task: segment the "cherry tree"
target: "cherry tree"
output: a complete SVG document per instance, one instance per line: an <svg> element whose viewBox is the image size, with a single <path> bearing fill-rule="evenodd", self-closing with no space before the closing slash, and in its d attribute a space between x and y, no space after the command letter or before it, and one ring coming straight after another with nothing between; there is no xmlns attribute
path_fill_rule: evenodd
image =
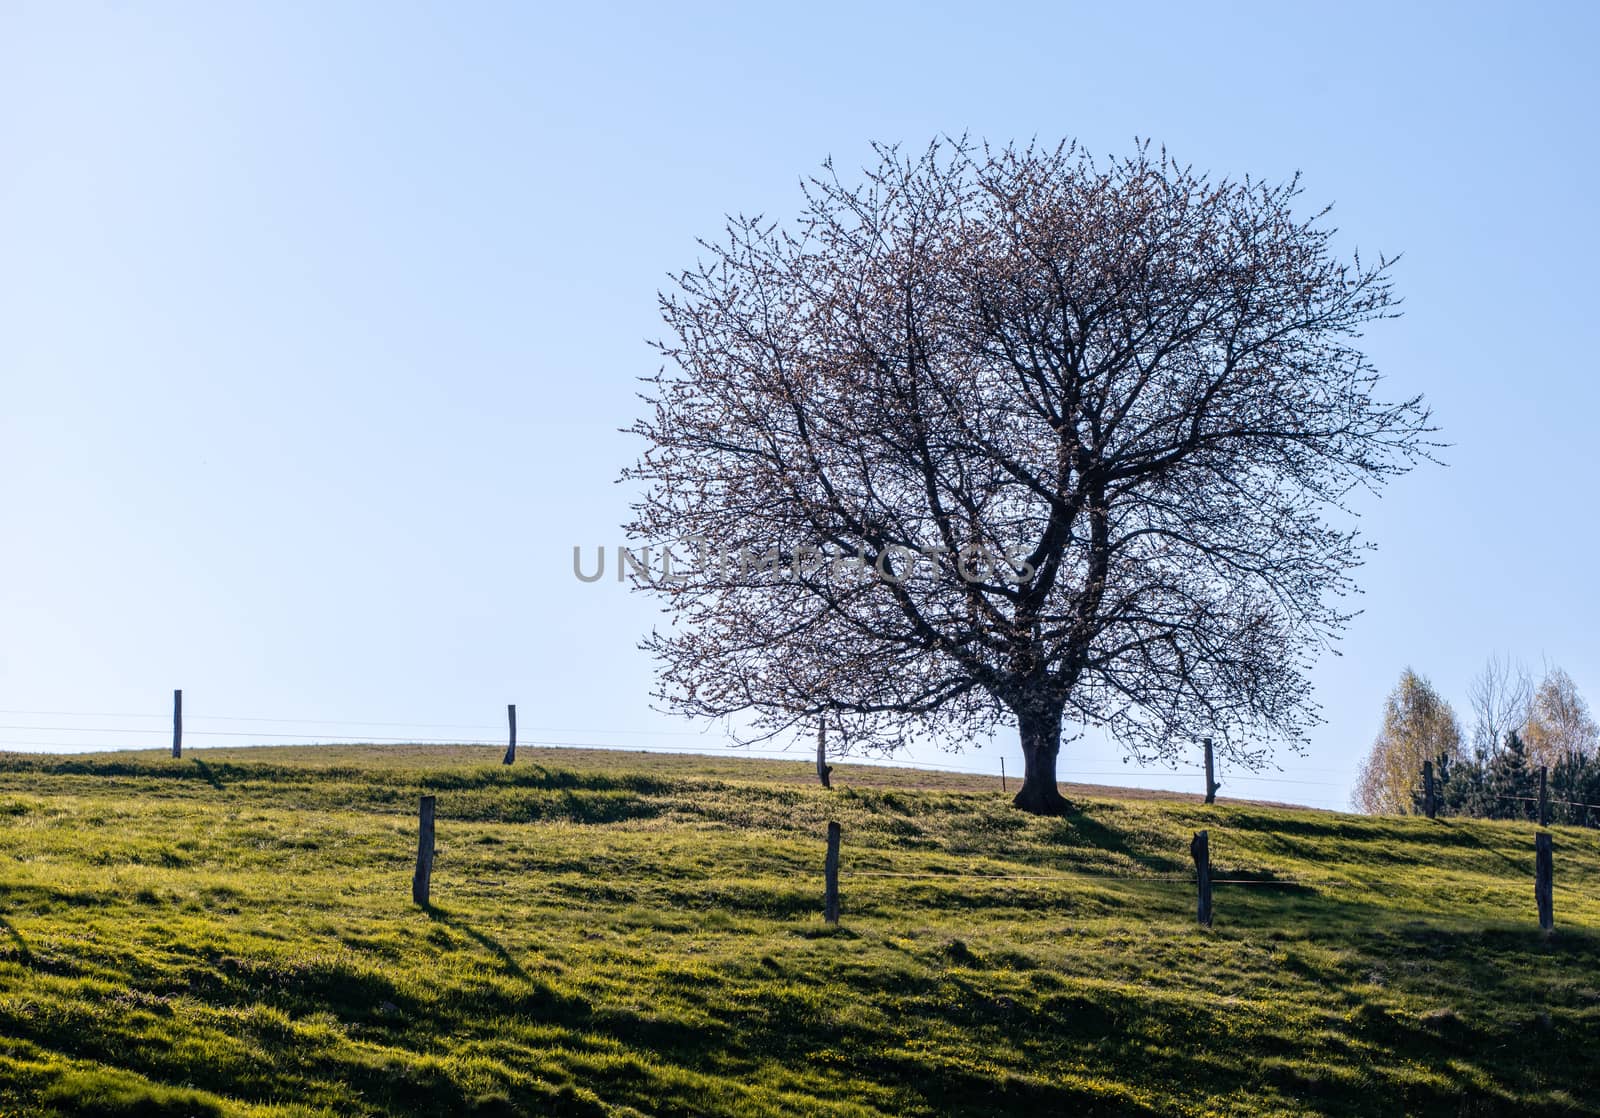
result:
<svg viewBox="0 0 1600 1118"><path fill-rule="evenodd" d="M1096 160L1074 145L990 148L946 139L914 155L883 145L859 182L844 182L831 165L805 183L798 221L736 218L661 298L663 368L647 381L642 457L624 476L641 486L629 531L635 541L672 549L672 576L653 581L669 617L644 643L660 660L660 697L687 715L736 718L754 737L834 725L857 748L892 750L922 738L956 746L1015 724L1027 767L1015 805L1037 814L1063 811L1055 774L1063 737L1096 726L1137 759L1171 758L1205 736L1235 765L1258 767L1278 742L1298 748L1318 718L1306 672L1351 616L1342 605L1365 547L1344 513L1352 489L1377 487L1429 455L1429 416L1419 397L1386 403L1359 339L1366 323L1396 315L1389 260L1339 259L1324 212L1296 214L1299 184L1211 179L1142 144L1126 159Z"/></svg>

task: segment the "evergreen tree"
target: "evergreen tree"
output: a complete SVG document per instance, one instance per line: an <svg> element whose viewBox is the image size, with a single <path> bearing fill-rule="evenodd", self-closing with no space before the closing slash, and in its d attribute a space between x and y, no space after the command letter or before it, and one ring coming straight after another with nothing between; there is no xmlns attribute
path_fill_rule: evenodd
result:
<svg viewBox="0 0 1600 1118"><path fill-rule="evenodd" d="M1551 822L1585 826L1600 825L1600 810L1587 805L1600 805L1600 761L1576 752L1568 752L1550 772Z"/></svg>
<svg viewBox="0 0 1600 1118"><path fill-rule="evenodd" d="M1510 819L1531 819L1536 815L1537 781L1528 764L1526 746L1517 731L1507 732L1504 748L1490 760L1486 777L1487 816L1491 818Z"/></svg>
<svg viewBox="0 0 1600 1118"><path fill-rule="evenodd" d="M1438 783L1439 813L1445 815L1483 817L1489 815L1489 805L1486 796L1484 762L1477 758L1464 757L1453 760L1443 754L1435 767L1441 774Z"/></svg>

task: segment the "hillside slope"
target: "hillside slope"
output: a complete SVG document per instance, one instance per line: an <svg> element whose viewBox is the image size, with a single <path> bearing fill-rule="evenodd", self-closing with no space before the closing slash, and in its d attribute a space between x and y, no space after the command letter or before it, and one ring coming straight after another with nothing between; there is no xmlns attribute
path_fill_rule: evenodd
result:
<svg viewBox="0 0 1600 1118"><path fill-rule="evenodd" d="M529 750L508 770L487 750L324 749L48 757L0 756L0 1114L479 1115L1388 1114L1600 1114L1600 934L1600 846L1593 833L1556 829L1556 934L1541 935L1534 919L1532 825L1366 818L1254 805L1084 797L1067 819L1035 820L1011 810L998 789L841 765L833 794L806 782L802 765ZM417 796L438 795L438 850L431 912L411 905ZM1214 929L1196 927L1189 838L1208 828L1219 885ZM844 826L841 927L820 921L824 829L830 819Z"/></svg>

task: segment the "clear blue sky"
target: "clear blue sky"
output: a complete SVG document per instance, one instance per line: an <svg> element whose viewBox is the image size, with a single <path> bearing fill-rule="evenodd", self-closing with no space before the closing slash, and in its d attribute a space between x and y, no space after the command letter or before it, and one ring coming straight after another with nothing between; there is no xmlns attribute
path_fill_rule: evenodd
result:
<svg viewBox="0 0 1600 1118"><path fill-rule="evenodd" d="M193 730L383 734L336 720L496 726L513 700L529 739L714 746L648 705L651 666L633 644L656 616L649 600L571 577L571 546L619 543L635 378L654 369L655 293L729 210L793 215L799 178L831 153L842 169L863 164L873 139L923 143L943 131L994 139L1076 136L1098 152L1123 153L1141 135L1220 175L1305 176L1307 205L1333 202L1346 247L1406 253L1397 276L1408 314L1367 339L1395 394L1425 392L1453 448L1362 509L1377 553L1362 575L1364 614L1314 676L1328 718L1307 758L1285 757L1279 784L1235 782L1225 789L1341 807L1395 677L1411 663L1463 708L1467 680L1490 651L1561 664L1600 701L1595 356L1596 9L1587 5L1138 5L808 5L790 10L649 5L0 3L0 710L71 712L74 717L0 714L8 726L152 727L148 735L0 729L0 744L159 745L171 688L184 687ZM1113 751L1089 739L1063 757L1065 773L1119 771ZM933 761L996 770L995 749ZM213 721L220 716L325 720L320 726Z"/></svg>

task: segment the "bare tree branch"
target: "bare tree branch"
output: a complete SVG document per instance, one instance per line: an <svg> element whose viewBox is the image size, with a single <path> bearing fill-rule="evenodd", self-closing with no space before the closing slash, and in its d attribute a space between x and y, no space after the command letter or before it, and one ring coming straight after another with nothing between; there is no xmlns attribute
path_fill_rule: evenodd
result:
<svg viewBox="0 0 1600 1118"><path fill-rule="evenodd" d="M648 380L650 414L633 426L647 450L626 476L644 484L629 532L645 543L697 537L720 561L694 565L664 590L671 625L644 642L661 659L660 697L694 716L746 716L763 736L828 721L859 747L891 749L924 736L958 741L1016 719L1028 764L1019 806L1059 811L1053 769L1065 720L1102 728L1138 757L1170 757L1205 736L1236 766L1260 765L1271 742L1301 743L1318 717L1305 676L1311 656L1334 641L1350 616L1338 607L1365 549L1353 530L1333 523L1354 487L1374 488L1429 455L1429 415L1419 400L1380 402L1377 375L1356 344L1366 323L1395 315L1389 261L1335 260L1322 216L1296 217L1299 184L1214 181L1142 145L1128 158L1100 164L1072 145L993 148L938 141L916 156L885 146L859 186L843 183L830 166L804 184L805 210L794 227L739 217L662 299L665 369ZM776 552L786 567L812 547L822 556L809 570L749 571L729 557Z"/></svg>

